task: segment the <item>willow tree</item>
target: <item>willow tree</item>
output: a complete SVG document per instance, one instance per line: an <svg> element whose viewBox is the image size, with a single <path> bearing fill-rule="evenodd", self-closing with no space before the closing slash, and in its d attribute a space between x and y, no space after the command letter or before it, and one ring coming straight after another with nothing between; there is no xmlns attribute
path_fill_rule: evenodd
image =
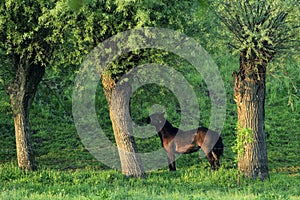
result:
<svg viewBox="0 0 300 200"><path fill-rule="evenodd" d="M135 28L147 26L151 26L176 29L182 31L187 24L192 6L191 1L169 1L165 0L153 1L98 1L100 0L79 1L73 0L72 6L74 10L73 30L72 32L77 40L74 40L74 46L78 46L77 50L81 55L82 51L90 51L91 47L95 47L118 33ZM131 91L130 86L124 86L117 87L120 83L120 78L136 66L144 62L148 63L155 62L160 58L163 53L155 50L147 49L149 50L138 50L126 53L116 60L100 74L102 84L109 108L113 131L118 148L122 171L126 176L144 177L145 173L140 159L138 155L134 137L132 133L132 127L128 107ZM113 48L118 48L117 45L123 45L118 43L115 47L108 46L104 48L108 52Z"/></svg>
<svg viewBox="0 0 300 200"><path fill-rule="evenodd" d="M217 9L217 15L227 30L226 35L229 39L229 45L237 50L239 53L240 60L238 72L233 71L234 83L234 97L237 107L238 120L237 131L238 168L241 173L248 177L257 178L264 180L269 177L265 129L264 123L265 119L266 74L268 63L274 59L277 54L287 50L293 50L299 31L299 22L292 21L292 15L299 12L299 7L293 7L298 4L296 1L262 0L263 1L249 0L233 0L219 3Z"/></svg>
<svg viewBox="0 0 300 200"><path fill-rule="evenodd" d="M54 53L57 48L57 43L50 39L60 37L56 34L60 31L54 27L46 27L41 19L44 13L47 12L55 6L55 1L49 1L39 0L35 1L27 0L6 0L0 2L0 48L4 53L3 57L7 62L6 68L11 68L14 73L14 79L8 87L7 92L10 97L10 103L12 110L14 121L18 166L25 170L31 170L36 169L30 136L30 127L29 122L30 108L39 84L45 72L45 67L50 63L53 58Z"/></svg>

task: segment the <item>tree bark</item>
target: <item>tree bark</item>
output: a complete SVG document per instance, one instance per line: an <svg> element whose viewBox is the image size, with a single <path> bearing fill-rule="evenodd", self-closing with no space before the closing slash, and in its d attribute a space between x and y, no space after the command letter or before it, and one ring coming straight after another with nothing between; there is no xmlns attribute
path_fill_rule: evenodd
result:
<svg viewBox="0 0 300 200"><path fill-rule="evenodd" d="M32 104L38 85L42 78L45 72L45 68L38 66L30 65L28 63L24 64L19 64L16 71L16 75L14 81L8 86L7 92L10 97L10 102L12 110L14 121L16 143L17 157L19 169L20 168L27 171L30 170L35 170L37 167L35 163L34 154L32 149L30 129L29 118L30 108Z"/></svg>
<svg viewBox="0 0 300 200"><path fill-rule="evenodd" d="M264 128L265 112L264 108L265 100L265 94L266 92L265 87L266 67L266 63L259 63L253 59L247 59L245 51L240 54L240 69L238 73L234 72L233 75L235 83L234 88L234 95L237 106L238 122L237 144L238 150L238 170L247 177L254 178L259 178L263 181L269 177L268 170L268 166L266 142L265 127Z"/></svg>
<svg viewBox="0 0 300 200"><path fill-rule="evenodd" d="M115 80L108 75L102 75L102 82L104 90L105 95L109 106L110 114L110 118L112 122L113 130L119 153L121 163L122 173L128 176L138 177L145 178L145 173L140 156L138 155L136 145L133 134L132 125L129 109L129 103L131 92L131 88L126 81L121 81L117 86Z"/></svg>

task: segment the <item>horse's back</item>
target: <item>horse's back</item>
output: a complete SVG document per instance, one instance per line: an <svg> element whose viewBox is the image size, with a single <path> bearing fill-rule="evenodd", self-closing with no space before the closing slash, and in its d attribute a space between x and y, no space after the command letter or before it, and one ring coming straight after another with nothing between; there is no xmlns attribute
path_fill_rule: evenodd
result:
<svg viewBox="0 0 300 200"><path fill-rule="evenodd" d="M197 131L198 135L197 134L198 138L197 139L199 144L202 148L204 150L214 149L218 148L219 150L218 154L223 152L223 144L222 139L220 135L220 134L205 127L199 127Z"/></svg>

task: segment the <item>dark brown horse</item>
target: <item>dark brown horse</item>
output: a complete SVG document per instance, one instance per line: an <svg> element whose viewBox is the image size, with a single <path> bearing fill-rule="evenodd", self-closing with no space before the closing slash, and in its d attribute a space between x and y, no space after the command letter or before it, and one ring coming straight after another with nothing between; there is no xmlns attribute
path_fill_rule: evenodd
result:
<svg viewBox="0 0 300 200"><path fill-rule="evenodd" d="M210 164L211 169L216 170L220 167L219 159L223 152L224 147L221 136L219 134L204 127L200 127L196 129L185 131L179 129L172 126L172 124L166 120L163 113L156 113L149 116L146 123L153 125L156 129L161 140L162 146L165 150L167 154L169 165L170 171L176 171L175 160L175 153L182 154L188 154L197 151L201 148L204 152Z"/></svg>

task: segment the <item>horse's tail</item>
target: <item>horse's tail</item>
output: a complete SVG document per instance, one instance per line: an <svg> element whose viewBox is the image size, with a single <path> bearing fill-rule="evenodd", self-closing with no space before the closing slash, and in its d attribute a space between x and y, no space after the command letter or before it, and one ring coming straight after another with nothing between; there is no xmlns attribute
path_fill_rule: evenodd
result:
<svg viewBox="0 0 300 200"><path fill-rule="evenodd" d="M219 159L222 154L223 156L224 146L224 145L222 141L222 137L220 135L219 138L213 149L213 152L216 154Z"/></svg>

